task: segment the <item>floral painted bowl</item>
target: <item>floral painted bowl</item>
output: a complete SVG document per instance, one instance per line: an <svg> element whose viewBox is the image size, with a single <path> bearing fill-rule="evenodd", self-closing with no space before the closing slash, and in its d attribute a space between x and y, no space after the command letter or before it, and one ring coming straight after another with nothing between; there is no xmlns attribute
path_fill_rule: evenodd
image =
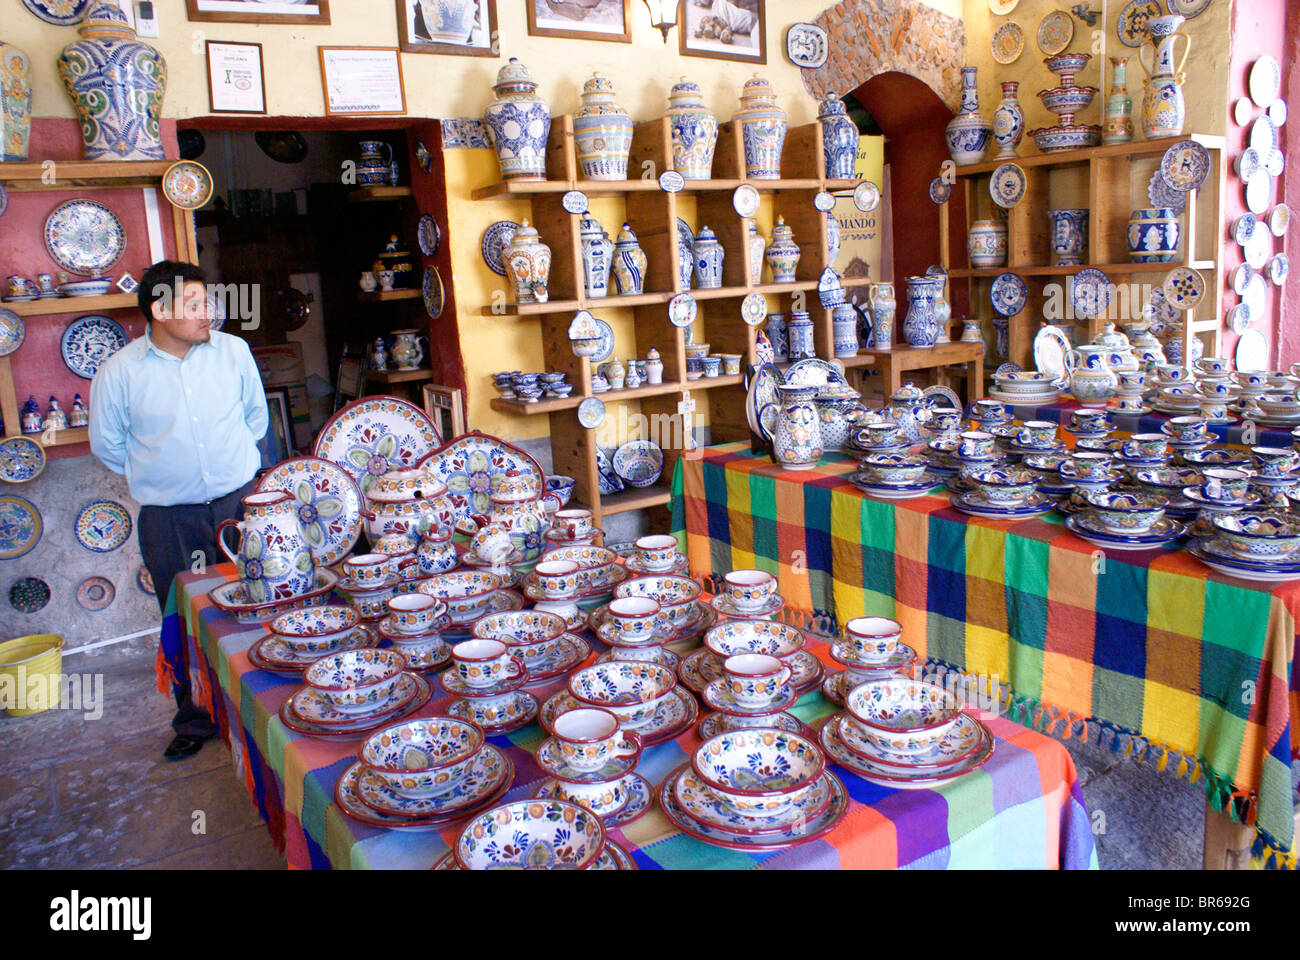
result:
<svg viewBox="0 0 1300 960"><path fill-rule="evenodd" d="M845 708L864 736L883 751L901 754L914 754L927 750L948 733L960 712L960 704L952 694L937 685L905 678L890 678L867 682L851 689L845 697Z"/></svg>
<svg viewBox="0 0 1300 960"><path fill-rule="evenodd" d="M637 577L619 585L615 590L615 597L620 598L640 596L656 600L676 629L681 628L693 619L697 610L696 602L702 594L701 586L689 578L665 575L659 576Z"/></svg>
<svg viewBox="0 0 1300 960"><path fill-rule="evenodd" d="M533 799L506 804L485 812L468 823L456 841L453 851L457 865L465 870L518 869L587 869L598 859L605 846L605 831L598 815L582 806L568 801Z"/></svg>
<svg viewBox="0 0 1300 960"><path fill-rule="evenodd" d="M1100 523L1110 532L1128 534L1144 533L1151 529L1162 517L1168 504L1168 498L1162 495L1145 493L1138 494L1091 490L1082 490L1081 495L1094 510Z"/></svg>
<svg viewBox="0 0 1300 960"><path fill-rule="evenodd" d="M406 657L397 651L368 648L348 651L326 656L314 662L304 673L304 681L337 709L347 712L365 711L387 700L396 686L407 665Z"/></svg>
<svg viewBox="0 0 1300 960"><path fill-rule="evenodd" d="M801 632L793 627L773 620L757 620L736 619L725 621L707 631L704 637L705 646L719 657L726 658L741 654L764 654L781 659L791 656L804 647L805 637Z"/></svg>
<svg viewBox="0 0 1300 960"><path fill-rule="evenodd" d="M893 655L901 638L902 628L898 622L891 619L880 617L861 617L850 619L845 625L845 640L861 660L872 662L887 659Z"/></svg>
<svg viewBox="0 0 1300 960"><path fill-rule="evenodd" d="M456 571L429 577L418 585L418 591L446 602L448 613L454 621L463 622L480 616L487 607L491 594L501 588L502 582L500 576L482 571Z"/></svg>
<svg viewBox="0 0 1300 960"><path fill-rule="evenodd" d="M1014 505L1022 503L1030 497L1036 489L1039 477L1033 471L1018 467L977 467L969 470L966 475L980 490L991 504Z"/></svg>
<svg viewBox="0 0 1300 960"><path fill-rule="evenodd" d="M434 716L426 719L414 720L380 731L367 739L360 753L361 762L398 794L415 798L437 796L454 788L467 772L482 748L485 738L482 729L470 722L449 717Z"/></svg>
<svg viewBox="0 0 1300 960"><path fill-rule="evenodd" d="M1247 512L1227 514L1214 514L1211 518L1214 525L1226 539L1233 552L1242 559L1257 561L1279 561L1291 557L1300 547L1300 523L1293 517L1281 512Z"/></svg>
<svg viewBox="0 0 1300 960"><path fill-rule="evenodd" d="M360 615L354 607L341 604L331 604L315 607L308 607L282 614L271 622L271 631L296 653L329 653L338 648L345 638L360 622Z"/></svg>
<svg viewBox="0 0 1300 960"><path fill-rule="evenodd" d="M621 718L625 727L632 728L643 725L651 719L665 696L669 694L676 683L676 676L671 670L652 662L610 660L577 671L569 677L568 688L571 695L583 705L607 709Z"/></svg>
<svg viewBox="0 0 1300 960"><path fill-rule="evenodd" d="M578 585L579 591L584 593L604 582L613 572L618 555L612 550L592 545L558 547L545 551L541 556L539 562L574 562L579 566Z"/></svg>
<svg viewBox="0 0 1300 960"><path fill-rule="evenodd" d="M820 749L811 741L792 733L770 727L725 732L706 741L692 755L691 764L694 772L725 805L744 817L768 817L782 813L801 798L814 786L824 770L825 758Z"/></svg>
<svg viewBox="0 0 1300 960"><path fill-rule="evenodd" d="M1136 482L1148 492L1166 497L1171 500L1182 499L1182 490L1190 486L1197 486L1203 481L1200 472L1192 467L1159 467L1134 470L1132 475Z"/></svg>
<svg viewBox="0 0 1300 960"><path fill-rule="evenodd" d="M612 460L613 469L618 476L632 486L640 488L652 486L661 476L665 461L663 450L657 444L647 440L634 440L624 444L617 449Z"/></svg>
<svg viewBox="0 0 1300 960"><path fill-rule="evenodd" d="M560 502L560 507L564 508L570 500L577 481L572 477L560 475L548 475L546 479L545 489L547 493L555 494Z"/></svg>
<svg viewBox="0 0 1300 960"><path fill-rule="evenodd" d="M1225 448L1212 448L1198 450L1184 450L1182 456L1184 462L1195 467L1204 468L1210 467L1239 469L1252 466L1253 462L1251 456L1242 451Z"/></svg>
<svg viewBox="0 0 1300 960"><path fill-rule="evenodd" d="M547 650L565 631L568 622L564 618L553 613L536 610L519 610L491 614L476 621L471 630L474 637L499 641L510 647L523 645L544 644Z"/></svg>
<svg viewBox="0 0 1300 960"><path fill-rule="evenodd" d="M859 459L864 473L882 483L889 484L903 484L916 482L929 466L929 461L926 457L914 454L872 454Z"/></svg>

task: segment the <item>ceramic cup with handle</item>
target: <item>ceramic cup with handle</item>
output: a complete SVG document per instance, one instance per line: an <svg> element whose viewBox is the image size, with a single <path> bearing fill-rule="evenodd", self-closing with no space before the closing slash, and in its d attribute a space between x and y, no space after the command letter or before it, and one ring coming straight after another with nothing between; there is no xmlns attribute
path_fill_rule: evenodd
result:
<svg viewBox="0 0 1300 960"><path fill-rule="evenodd" d="M576 540L585 538L594 533L593 516L591 511L583 508L570 508L556 511L552 518L552 531L559 540Z"/></svg>
<svg viewBox="0 0 1300 960"><path fill-rule="evenodd" d="M268 491L243 497L244 520L225 520L216 530L218 544L227 557L235 564L248 601L255 604L271 600L288 599L310 592L315 587L315 568L311 549L302 529L295 497L282 491ZM235 529L240 536L237 549L232 550L225 535L228 529Z"/></svg>
<svg viewBox="0 0 1300 960"><path fill-rule="evenodd" d="M636 540L637 555L640 562L646 569L656 572L666 572L674 566L679 556L677 538L669 535L649 535Z"/></svg>
<svg viewBox="0 0 1300 960"><path fill-rule="evenodd" d="M733 570L724 576L726 594L735 608L740 611L752 611L760 609L769 603L777 591L778 582L772 574L757 570Z"/></svg>
<svg viewBox="0 0 1300 960"><path fill-rule="evenodd" d="M792 675L791 668L779 659L765 654L738 654L724 660L723 670L731 695L738 705L749 708L762 708L773 702Z"/></svg>
<svg viewBox="0 0 1300 960"><path fill-rule="evenodd" d="M1179 442L1186 443L1194 443L1204 439L1208 432L1208 423L1202 418L1193 416L1173 417L1162 425L1161 429Z"/></svg>
<svg viewBox="0 0 1300 960"><path fill-rule="evenodd" d="M584 773L599 770L617 758L640 755L643 743L637 733L621 730L621 720L610 711L599 708L578 708L560 715L553 723L552 728L564 760L573 770Z"/></svg>
<svg viewBox="0 0 1300 960"><path fill-rule="evenodd" d="M1132 435L1122 448L1124 455L1131 458L1159 458L1164 457L1167 451L1168 436L1164 433L1140 433Z"/></svg>
<svg viewBox="0 0 1300 960"><path fill-rule="evenodd" d="M1202 472L1203 482L1200 486L1201 493L1210 500L1239 500L1246 496L1251 476L1246 471L1230 468L1208 468Z"/></svg>
<svg viewBox="0 0 1300 960"><path fill-rule="evenodd" d="M526 669L523 660L510 654L507 646L499 641L487 639L473 639L456 644L452 649L452 658L459 676L467 686L477 688L489 687L501 682L517 678Z"/></svg>

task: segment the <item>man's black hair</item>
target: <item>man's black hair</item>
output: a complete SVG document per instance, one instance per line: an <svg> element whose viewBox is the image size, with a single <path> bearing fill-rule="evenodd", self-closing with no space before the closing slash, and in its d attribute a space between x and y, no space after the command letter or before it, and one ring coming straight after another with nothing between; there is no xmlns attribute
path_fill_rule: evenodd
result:
<svg viewBox="0 0 1300 960"><path fill-rule="evenodd" d="M140 282L137 293L139 307L149 321L153 321L152 307L154 303L164 299L179 300L179 287L188 282L207 283L207 275L199 266L186 262L164 260L154 264L146 270Z"/></svg>

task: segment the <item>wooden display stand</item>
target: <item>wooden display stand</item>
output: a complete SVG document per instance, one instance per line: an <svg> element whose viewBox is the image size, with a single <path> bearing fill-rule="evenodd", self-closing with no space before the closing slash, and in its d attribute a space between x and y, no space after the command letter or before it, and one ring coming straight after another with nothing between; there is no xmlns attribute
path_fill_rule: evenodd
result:
<svg viewBox="0 0 1300 960"><path fill-rule="evenodd" d="M941 260L953 284L967 282L973 316L983 310L993 315L988 293L993 279L1005 272L1015 272L1028 283L1030 294L1024 310L1009 318L1008 360L1033 370L1032 343L1041 323L1077 323L1081 342L1099 334L1111 313L1118 324L1141 318L1142 302L1127 294L1125 284L1159 285L1174 266L1189 266L1199 271L1206 281L1206 295L1199 308L1185 314L1183 357L1191 357L1186 340L1202 335L1206 356L1219 356L1223 286L1222 230L1226 183L1225 138L1191 134L1182 138L1160 139L1031 156L958 167L955 188L964 195L967 231L972 221L1004 213L993 204L988 188L992 173L1004 162L1014 162L1024 170L1027 182L1023 200L1005 213L1008 227L1008 259L1005 268L971 269L964 244L954 252L949 203L940 207ZM1178 253L1173 262L1150 264L1131 263L1126 237L1131 211L1150 207L1146 188L1165 151L1180 139L1192 139L1210 151L1211 169L1201 190L1188 193ZM1096 318L1074 320L1045 316L1045 284L1060 283L1089 266L1102 270L1116 287L1109 310ZM1088 246L1082 266L1053 266L1049 209L1086 207L1090 210ZM1065 297L1066 318L1071 309Z"/></svg>
<svg viewBox="0 0 1300 960"><path fill-rule="evenodd" d="M10 193L86 188L101 189L156 188L165 200L161 186L163 173L176 161L61 161L57 162L57 180L47 181L45 164L41 161L6 163L0 168L0 178ZM86 314L137 307L137 294L113 293L94 297L71 297L2 304L5 308L24 318L61 315L74 312ZM12 373L11 356L0 357L0 410L3 414L6 438L21 435L20 413ZM190 211L172 205L172 227L177 257L197 263L198 253L194 221ZM88 428L70 428L55 432L53 439L39 441L48 446L62 446L88 442Z"/></svg>

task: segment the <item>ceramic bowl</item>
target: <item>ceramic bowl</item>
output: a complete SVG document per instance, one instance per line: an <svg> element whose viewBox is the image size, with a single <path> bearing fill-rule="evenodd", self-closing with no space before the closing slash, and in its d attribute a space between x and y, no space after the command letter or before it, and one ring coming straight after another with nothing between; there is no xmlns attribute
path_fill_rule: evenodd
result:
<svg viewBox="0 0 1300 960"><path fill-rule="evenodd" d="M270 629L296 653L329 653L339 645L347 634L360 623L360 614L352 606L340 604L330 604L314 607L309 607L282 614L272 621Z"/></svg>
<svg viewBox="0 0 1300 960"><path fill-rule="evenodd" d="M337 709L350 712L363 711L387 700L397 684L407 664L406 656L396 651L367 648L328 655L314 662L304 673L304 681Z"/></svg>
<svg viewBox="0 0 1300 960"><path fill-rule="evenodd" d="M548 599L557 599L573 596L580 592L581 586L580 566L573 560L547 560L537 563L532 572L535 582Z"/></svg>
<svg viewBox="0 0 1300 960"><path fill-rule="evenodd" d="M1243 559L1257 561L1276 561L1290 558L1300 547L1300 524L1295 517L1282 512L1245 512L1212 515L1212 521L1237 556Z"/></svg>
<svg viewBox="0 0 1300 960"><path fill-rule="evenodd" d="M1188 467L1152 467L1133 471L1132 475L1135 481L1148 492L1164 496L1170 500L1182 499L1182 490L1190 486L1200 485L1201 477L1199 470Z"/></svg>
<svg viewBox="0 0 1300 960"><path fill-rule="evenodd" d="M373 735L367 739L360 753L361 762L397 793L412 798L437 796L451 790L466 774L483 746L485 733L477 725L456 718L435 716L394 726Z"/></svg>
<svg viewBox="0 0 1300 960"><path fill-rule="evenodd" d="M863 471L880 482L888 484L903 484L916 482L929 466L929 460L924 456L912 454L871 454L860 459Z"/></svg>
<svg viewBox="0 0 1300 960"><path fill-rule="evenodd" d="M486 609L490 596L502 586L501 578L495 574L479 571L455 571L430 577L419 583L418 591L441 600L446 604L448 613L454 621L463 622L480 616Z"/></svg>
<svg viewBox="0 0 1300 960"><path fill-rule="evenodd" d="M1085 490L1080 493L1084 499L1095 511L1099 521L1107 531L1124 534L1139 534L1149 530L1163 517L1169 499L1161 495L1145 493L1140 494Z"/></svg>
<svg viewBox="0 0 1300 960"><path fill-rule="evenodd" d="M563 618L552 613L535 610L519 610L492 614L475 621L471 631L475 638L497 640L509 646L541 644L551 644L565 632L567 624Z"/></svg>
<svg viewBox="0 0 1300 960"><path fill-rule="evenodd" d="M804 646L805 636L794 627L772 620L757 620L736 619L724 621L713 627L704 634L704 645L718 657L726 658L739 654L749 653L764 654L782 659L791 656Z"/></svg>
<svg viewBox="0 0 1300 960"><path fill-rule="evenodd" d="M640 596L656 600L676 629L680 629L696 617L697 603L702 591L698 583L685 577L659 575L633 578L619 585L614 591L617 598Z"/></svg>
<svg viewBox="0 0 1300 960"><path fill-rule="evenodd" d="M1027 500L1036 490L1038 476L1028 469L1017 467L977 467L968 471L966 475L980 490L991 503L1010 505L1020 504Z"/></svg>
<svg viewBox="0 0 1300 960"><path fill-rule="evenodd" d="M559 475L547 475L545 484L546 492L554 494L560 499L562 508L567 506L577 482L573 477Z"/></svg>
<svg viewBox="0 0 1300 960"><path fill-rule="evenodd" d="M587 869L596 862L604 848L605 830L598 815L582 806L565 800L532 799L517 801L496 807L472 819L460 834L453 848L456 863L463 870L523 869Z"/></svg>
<svg viewBox="0 0 1300 960"><path fill-rule="evenodd" d="M578 566L578 590L583 593L587 592L602 584L607 583L614 570L617 553L606 548L589 545L559 547L545 551L540 558L540 562L575 562Z"/></svg>
<svg viewBox="0 0 1300 960"><path fill-rule="evenodd" d="M693 753L691 761L693 771L724 804L742 816L756 818L780 814L805 795L817 782L824 770L825 757L813 742L795 734L771 728L726 731L706 741Z"/></svg>
<svg viewBox="0 0 1300 960"><path fill-rule="evenodd" d="M995 374L994 378L1001 393L1020 395L1021 394L1030 395L1043 393L1050 388L1051 378L1039 371L1014 371L1006 374Z"/></svg>
<svg viewBox="0 0 1300 960"><path fill-rule="evenodd" d="M568 690L575 699L587 706L603 708L619 716L625 727L634 728L643 725L651 719L665 696L669 695L676 682L675 674L671 670L652 662L611 660L576 671L568 679Z"/></svg>
<svg viewBox="0 0 1300 960"><path fill-rule="evenodd" d="M956 721L961 709L956 697L938 685L900 677L869 681L853 688L846 694L844 706L862 734L881 750L901 754L914 754L926 750L945 736Z"/></svg>
<svg viewBox="0 0 1300 960"><path fill-rule="evenodd" d="M635 440L621 445L616 451L611 462L615 473L630 485L639 488L649 487L658 481L663 471L665 459L663 450L656 444L647 440ZM706 372L706 376L716 376L719 362L711 358L705 358L706 368L711 364L714 372L710 374Z"/></svg>
<svg viewBox="0 0 1300 960"><path fill-rule="evenodd" d="M902 627L899 623L891 619L880 617L861 617L850 619L845 625L845 640L861 660L879 660L888 658L894 653L901 638Z"/></svg>

